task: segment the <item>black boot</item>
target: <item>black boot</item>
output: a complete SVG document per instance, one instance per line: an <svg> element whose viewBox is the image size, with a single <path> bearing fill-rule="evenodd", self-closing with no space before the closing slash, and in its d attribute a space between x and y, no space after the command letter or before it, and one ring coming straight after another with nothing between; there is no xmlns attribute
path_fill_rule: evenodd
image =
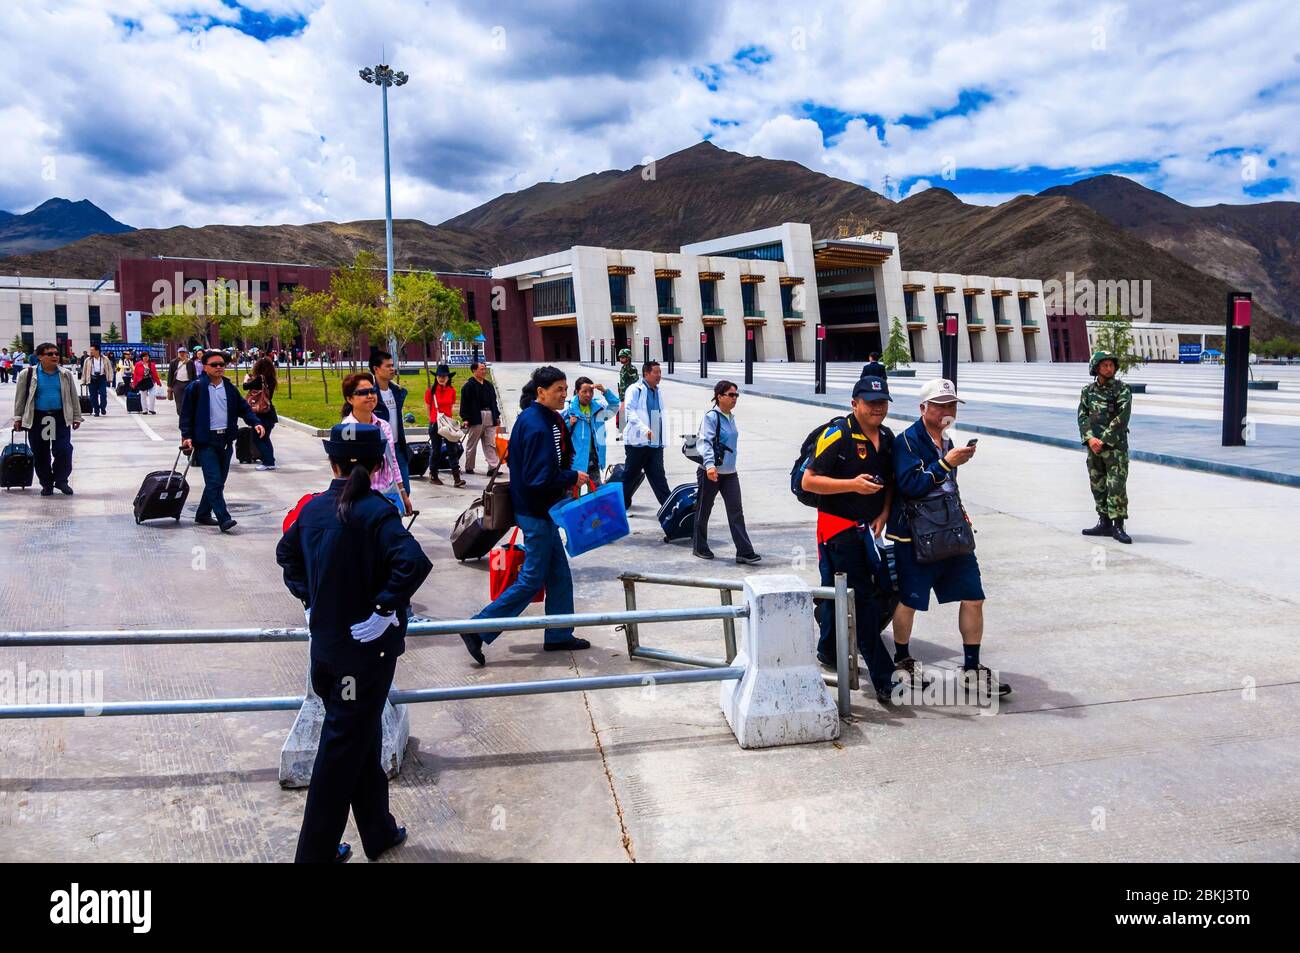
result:
<svg viewBox="0 0 1300 953"><path fill-rule="evenodd" d="M1082 535L1091 536L1109 536L1113 535L1113 525L1112 520L1109 516L1100 515L1097 523L1093 528L1082 530Z"/></svg>
<svg viewBox="0 0 1300 953"><path fill-rule="evenodd" d="M1132 544L1132 539L1124 530L1124 518L1116 518L1113 522L1113 530L1112 535L1115 540L1124 544Z"/></svg>

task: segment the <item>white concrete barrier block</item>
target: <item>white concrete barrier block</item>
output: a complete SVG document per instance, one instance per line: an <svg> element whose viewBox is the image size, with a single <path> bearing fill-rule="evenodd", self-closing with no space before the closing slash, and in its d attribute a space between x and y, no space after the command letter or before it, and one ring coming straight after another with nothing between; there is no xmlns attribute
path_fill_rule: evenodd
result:
<svg viewBox="0 0 1300 953"><path fill-rule="evenodd" d="M809 588L797 575L751 575L744 580L744 598L750 614L741 627L742 642L734 665L747 668L742 680L721 682L720 705L741 747L750 748L829 741L839 737L840 722L836 705L815 660L813 602Z"/></svg>
<svg viewBox="0 0 1300 953"><path fill-rule="evenodd" d="M321 698L314 692L308 676L304 704L300 709L281 753L279 781L282 788L303 788L309 785L319 744L325 711ZM399 772L409 737L410 718L408 706L394 706L386 701L382 719L382 747L381 762L388 777L393 779Z"/></svg>

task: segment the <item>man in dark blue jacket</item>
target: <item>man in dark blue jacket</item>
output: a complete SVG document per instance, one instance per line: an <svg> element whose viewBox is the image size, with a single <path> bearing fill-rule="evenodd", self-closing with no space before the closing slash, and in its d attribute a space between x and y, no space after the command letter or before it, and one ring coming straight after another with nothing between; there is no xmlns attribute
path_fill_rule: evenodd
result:
<svg viewBox="0 0 1300 953"><path fill-rule="evenodd" d="M369 360L369 368L377 383L379 394L374 411L375 415L384 419L393 431L396 445L395 452L404 488L409 497L411 491L409 472L409 451L405 433L404 404L408 391L397 383L397 372L393 355L385 351L374 351Z"/></svg>
<svg viewBox="0 0 1300 953"><path fill-rule="evenodd" d="M373 860L406 838L389 811L387 777L381 764L383 712L398 658L404 651L410 601L433 567L391 503L369 487L370 473L381 465L385 444L377 426L336 424L325 444L336 477L326 491L307 502L276 548L287 589L304 604L310 629L311 683L326 709L296 856L298 862L338 862L350 858L350 847L339 843L351 808L367 855Z"/></svg>
<svg viewBox="0 0 1300 953"><path fill-rule="evenodd" d="M559 412L567 403L567 381L563 372L551 365L536 368L524 390L523 408L514 425L509 446L510 489L516 523L524 535L525 561L516 581L473 618L517 617L530 603L535 595L545 586L545 612L549 615L574 613L572 578L560 532L548 512L576 486L591 485L589 475L573 466L573 450L566 425ZM574 636L572 626L544 630L545 651L579 650L591 647L587 640ZM479 666L486 664L482 646L493 642L501 632L461 634L468 651Z"/></svg>
<svg viewBox="0 0 1300 953"><path fill-rule="evenodd" d="M991 670L980 663L984 595L978 562L973 552L925 564L917 563L906 502L952 496L960 504L957 485L957 468L974 458L975 442L958 449L944 433L956 419L958 403L963 403L950 380L934 379L924 385L921 392L921 417L899 436L894 444L894 472L897 500L889 515L887 537L895 541L895 558L900 600L892 620L896 664L911 658L909 644L916 611L928 611L931 590L939 603L960 601L958 623L963 645L963 672L975 683L981 698L1010 693L1010 686L998 681Z"/></svg>
<svg viewBox="0 0 1300 953"><path fill-rule="evenodd" d="M229 513L223 496L239 418L243 419L263 438L266 430L236 387L224 378L225 356L221 351L210 351L204 356L204 376L186 386L180 416L181 445L193 452L204 476L204 490L196 512L195 522L202 525L216 525L226 534L237 525Z"/></svg>

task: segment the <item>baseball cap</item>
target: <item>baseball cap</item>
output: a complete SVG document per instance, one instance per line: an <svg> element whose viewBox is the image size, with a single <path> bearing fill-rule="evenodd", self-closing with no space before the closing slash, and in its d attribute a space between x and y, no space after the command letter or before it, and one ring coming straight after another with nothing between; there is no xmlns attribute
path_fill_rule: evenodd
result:
<svg viewBox="0 0 1300 953"><path fill-rule="evenodd" d="M886 379L875 376L868 376L860 379L853 388L852 397L869 401L878 400L885 400L892 401L892 397L890 396Z"/></svg>
<svg viewBox="0 0 1300 953"><path fill-rule="evenodd" d="M921 402L949 403L956 402L965 403L965 401L957 396L954 384L949 379L938 378L926 382L921 389L920 398Z"/></svg>

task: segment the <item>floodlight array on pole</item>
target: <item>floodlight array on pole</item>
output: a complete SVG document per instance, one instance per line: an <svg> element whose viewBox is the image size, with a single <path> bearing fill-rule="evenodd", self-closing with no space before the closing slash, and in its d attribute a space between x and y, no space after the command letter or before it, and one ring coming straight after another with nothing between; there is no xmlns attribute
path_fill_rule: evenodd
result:
<svg viewBox="0 0 1300 953"><path fill-rule="evenodd" d="M390 303L393 297L394 273L394 260L390 164L387 91L390 86L403 86L410 80L405 72L395 71L388 65L382 64L361 69L358 74L365 82L376 85L381 89L383 124L386 244L386 290ZM396 362L400 362L395 339L390 339L389 346Z"/></svg>

